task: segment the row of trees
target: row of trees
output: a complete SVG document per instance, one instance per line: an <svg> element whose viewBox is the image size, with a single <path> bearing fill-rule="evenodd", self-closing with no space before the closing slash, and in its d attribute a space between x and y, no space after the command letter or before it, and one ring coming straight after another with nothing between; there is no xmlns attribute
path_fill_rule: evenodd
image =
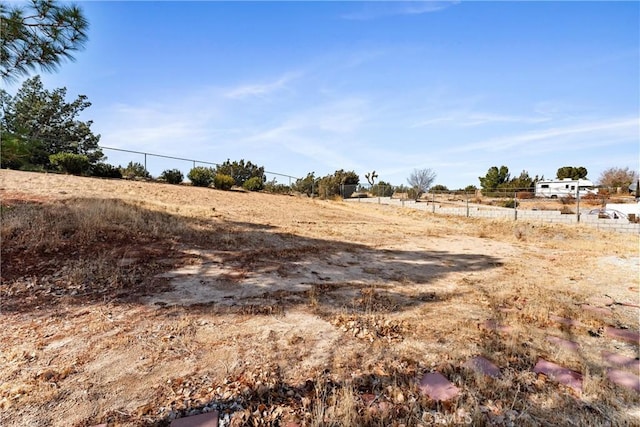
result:
<svg viewBox="0 0 640 427"><path fill-rule="evenodd" d="M39 75L26 80L14 97L0 89L0 126L2 131L1 150L1 164L2 168L27 169L62 170L69 173L111 177L151 177L141 165L131 163L125 168L112 166L104 162L105 157L99 146L100 135L94 134L91 129L92 121L78 121L79 114L91 105L86 96L80 95L71 102L66 102L67 88L59 88L51 91L44 88ZM247 186L253 190L262 190L265 184L264 167L242 160L233 162L228 160L214 168L201 168L194 171L192 182L210 185L217 175L230 176L235 186L244 186L247 181L252 180ZM360 178L355 172L341 170L317 179L313 172L294 184L291 190L315 196L330 197L338 196L349 197L357 188ZM409 187L395 187L383 181L375 182L378 177L375 171L365 174L370 186L369 190L373 195L388 196L394 192L411 193L410 197L417 198L430 189L436 177L435 172L430 169L415 169L407 180ZM531 177L526 170L514 177L510 175L508 166L492 166L484 177L478 177L484 194L532 188L537 181L545 178ZM628 168L610 168L602 173L598 184L604 187L627 187L638 179L637 174ZM588 173L585 167L563 166L557 170L556 178L584 179ZM178 181L177 171L164 171L160 178L168 182ZM436 191L448 191L445 186L435 186ZM179 182L183 180L181 172Z"/></svg>
<svg viewBox="0 0 640 427"><path fill-rule="evenodd" d="M331 174L321 177L316 177L314 172L308 173L306 177L299 179L291 186L291 190L313 197L319 196L325 198L329 198L338 196L349 197L355 192L359 183L359 175L352 171L347 171L340 169Z"/></svg>
<svg viewBox="0 0 640 427"><path fill-rule="evenodd" d="M264 172L264 167L258 166L250 162L245 162L243 158L240 162L236 161L232 162L228 160L214 168L201 166L195 167L188 173L188 177L194 186L208 187L212 185L216 188L227 190L234 186L240 186L251 191L258 191L263 189L266 179Z"/></svg>
<svg viewBox="0 0 640 427"><path fill-rule="evenodd" d="M71 173L110 177L151 177L139 163L131 163L125 168L113 166L103 162L106 158L98 146L100 136L91 131L92 121L78 121L79 114L91 105L85 95L80 95L70 103L66 101L66 87L49 91L44 88L38 75L25 81L14 97L0 88L1 167L20 169L57 169ZM79 6L58 3L53 0L33 0L11 6L0 2L0 31L2 38L0 49L0 74L4 81L12 81L39 68L44 71L55 71L64 60L74 60L73 53L83 49L87 39L88 23ZM264 168L243 160L232 162L228 161L215 168L194 168L188 175L192 182L209 185L218 177L227 177L226 184L262 189L265 185L279 192L285 192L289 187L274 182L265 183ZM356 172L339 170L332 174L317 179L313 172L295 182L291 189L310 195L320 195L324 197L349 196L360 183ZM407 181L410 187L395 187L383 181L375 183L378 176L374 171L365 175L370 186L369 191L375 195L389 195L396 191L410 193L417 198L431 187L437 175L430 169L413 170ZM512 178L506 166L492 166L484 177L479 177L483 192L487 194L497 191L532 188L539 177L531 178L526 170ZM638 180L638 174L628 168L610 168L602 173L598 182L603 187L627 187ZM558 169L556 178L586 179L587 169L583 167L564 166ZM165 170L160 177L166 182L180 183L184 178L180 170ZM444 185L432 187L439 191L448 191ZM470 185L466 190L476 189Z"/></svg>
<svg viewBox="0 0 640 427"><path fill-rule="evenodd" d="M479 177L480 185L484 194L489 195L496 192L511 191L521 189L527 189L532 188L535 182L539 180L538 176L531 178L527 171L522 171L518 177L511 177L507 166L502 166L499 168L493 165L484 177Z"/></svg>
<svg viewBox="0 0 640 427"><path fill-rule="evenodd" d="M517 177L511 177L509 171L508 167L504 165L500 167L494 166L490 168L484 177L479 177L480 183L483 193L489 195L493 193L517 190L528 190L533 191L536 182L544 180L544 176L540 177L536 176L532 178L527 171L522 171ZM611 167L602 172L597 182L598 185L603 188L627 188L638 180L638 174L634 171L628 168ZM575 180L587 178L588 170L582 166L563 166L558 169L556 175L556 179L571 179Z"/></svg>

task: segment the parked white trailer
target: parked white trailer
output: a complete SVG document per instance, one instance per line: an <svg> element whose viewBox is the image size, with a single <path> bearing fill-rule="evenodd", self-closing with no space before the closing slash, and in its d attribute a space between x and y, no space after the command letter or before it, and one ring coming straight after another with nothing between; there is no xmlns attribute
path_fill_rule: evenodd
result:
<svg viewBox="0 0 640 427"><path fill-rule="evenodd" d="M598 189L594 188L594 184L589 180L583 179L573 180L569 178L567 178L560 180L544 180L536 182L535 193L535 197L557 198L569 196L577 197L579 191L580 198L592 194L598 194Z"/></svg>

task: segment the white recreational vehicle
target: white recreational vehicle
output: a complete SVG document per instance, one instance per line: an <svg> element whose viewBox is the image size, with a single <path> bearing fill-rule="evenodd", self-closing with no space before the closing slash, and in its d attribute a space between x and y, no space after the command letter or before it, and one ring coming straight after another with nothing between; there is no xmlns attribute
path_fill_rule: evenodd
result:
<svg viewBox="0 0 640 427"><path fill-rule="evenodd" d="M583 179L573 180L569 178L567 178L560 180L541 180L536 183L535 192L536 197L556 198L569 196L578 197L578 188L580 197L583 197L591 194L595 195L598 191L590 180Z"/></svg>

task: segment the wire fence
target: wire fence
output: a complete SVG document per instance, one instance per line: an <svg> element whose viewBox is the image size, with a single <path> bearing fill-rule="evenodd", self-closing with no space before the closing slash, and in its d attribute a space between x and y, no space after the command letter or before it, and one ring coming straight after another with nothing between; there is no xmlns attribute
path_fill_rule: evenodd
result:
<svg viewBox="0 0 640 427"><path fill-rule="evenodd" d="M295 190L311 197L329 198L340 197L344 199L389 204L410 205L415 208L433 212L462 214L468 216L495 216L510 217L514 219L531 217L533 212L537 218L540 212L549 212L553 215L559 214L562 222L570 218L577 223L583 218L609 219L627 221L635 226L639 223L640 212L635 211L631 213L624 211L629 200L620 198L623 188L616 189L618 194L607 191L598 192L589 190L583 194L581 186L571 187L568 184L566 193L538 193L536 187L524 188L508 188L485 191L467 189L454 191L433 188L426 192L420 192L408 187L376 184L370 185L357 184L353 185L340 184L338 189L318 178L308 180L284 173L264 171L266 181L272 192L283 193L290 193ZM147 172L158 172L171 169L185 170L184 163L189 163L189 170L198 166L220 167L224 164L209 161L103 146L99 149L123 155L119 161L142 164ZM623 212L609 206L618 202ZM636 182L636 194L640 185ZM177 162L181 162L182 168L178 167Z"/></svg>
<svg viewBox="0 0 640 427"><path fill-rule="evenodd" d="M145 170L150 171L151 162L155 159L159 159L175 161L179 161L183 166L185 161L190 164L188 169L200 166L207 166L220 167L221 163L212 162L201 160L178 157L151 153L140 151L130 150L112 147L100 146L100 150L105 150L123 153L133 154L139 157L129 160L138 162L144 166ZM275 172L265 170L264 172L267 177L279 182L282 180L290 187L299 178L291 175ZM182 168L174 162L161 162L163 163L153 165L154 172L172 168L178 169L182 171Z"/></svg>
<svg viewBox="0 0 640 427"><path fill-rule="evenodd" d="M470 217L487 217L519 219L547 219L551 222L573 222L590 221L594 219L609 219L638 224L638 214L625 211L625 207L638 207L635 203L629 204L635 200L624 194L612 194L591 192L585 195L580 193L551 196L536 194L536 187L524 188L498 189L493 191L469 190L432 190L422 193L408 188L378 185L341 185L341 195L345 200L353 202L366 202L409 207L434 213L452 214Z"/></svg>

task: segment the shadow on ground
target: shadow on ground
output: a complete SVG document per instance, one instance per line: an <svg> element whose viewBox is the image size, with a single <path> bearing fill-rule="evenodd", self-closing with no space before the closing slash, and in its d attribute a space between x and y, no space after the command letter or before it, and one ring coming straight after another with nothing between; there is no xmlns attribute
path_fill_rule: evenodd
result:
<svg viewBox="0 0 640 427"><path fill-rule="evenodd" d="M2 311L6 313L55 309L58 305L80 305L97 302L171 304L173 300L163 301L163 296L174 295L178 304L212 304L239 305L280 304L280 310L292 305L313 303L334 306L351 306L352 310L397 311L428 301L442 300L447 295L435 292L427 286L451 273L480 271L501 266L501 260L489 255L465 254L442 251L381 250L349 242L306 237L280 232L274 226L224 220L218 218L196 219L153 210L117 200L81 199L48 204L2 201ZM360 308L352 303L353 298L364 298ZM402 286L388 286L389 281Z"/></svg>

